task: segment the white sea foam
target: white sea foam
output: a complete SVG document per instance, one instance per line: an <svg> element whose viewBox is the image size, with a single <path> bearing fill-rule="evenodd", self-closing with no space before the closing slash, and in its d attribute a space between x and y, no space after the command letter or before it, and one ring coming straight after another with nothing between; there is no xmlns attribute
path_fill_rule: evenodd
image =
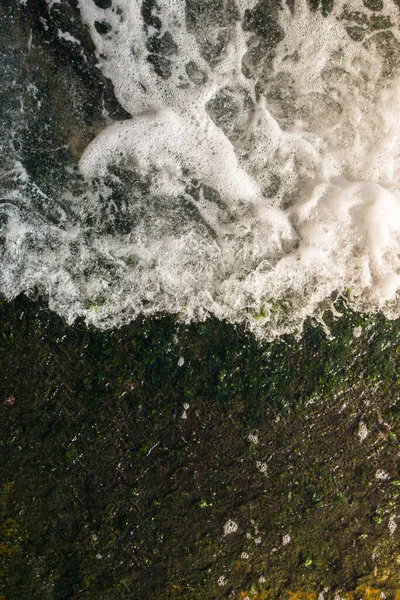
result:
<svg viewBox="0 0 400 600"><path fill-rule="evenodd" d="M88 24L97 51L99 67L113 82L116 97L133 118L107 126L87 147L80 160L80 170L88 181L106 176L115 165L134 170L149 181L147 195L131 202L147 218L135 219L130 232L123 235L97 232L81 250L82 273L78 284L64 274L69 257L69 249L41 265L39 281L49 290L55 308L72 319L79 313L99 326L118 324L141 313L174 312L186 319L203 318L209 313L234 322L245 322L261 336L274 336L300 327L307 316L318 315L329 305L332 294L346 291L354 307L360 310L383 310L388 317L399 316L400 262L400 165L399 156L400 124L400 43L396 27L367 30L341 1L336 3L329 17L309 10L306 0L296 1L293 13L287 6L275 13L284 36L269 56L250 63L256 37L242 28L244 11L258 3L242 0L238 4L239 19L225 26L231 35L221 58L207 63L193 29L187 26L184 0L161 0L153 11L161 20L162 29L144 25L140 1L122 0L107 10L97 8L93 0L78 0L83 21ZM164 66L167 72L160 76L149 56L149 37L160 40L168 32L170 46ZM112 272L87 267L100 255L113 265ZM382 14L396 23L398 8L389 2ZM19 288L35 278L32 267L29 274L20 276ZM94 208L100 201L94 192L88 192L86 201ZM99 33L95 23L105 21L109 31ZM217 108L223 93L227 99L222 110ZM191 76L187 65L195 65L196 73ZM102 296L101 304L87 301ZM352 40L355 31L363 41ZM218 196L206 193L212 187ZM5 292L11 296L12 282ZM187 206L194 210L188 218Z"/></svg>

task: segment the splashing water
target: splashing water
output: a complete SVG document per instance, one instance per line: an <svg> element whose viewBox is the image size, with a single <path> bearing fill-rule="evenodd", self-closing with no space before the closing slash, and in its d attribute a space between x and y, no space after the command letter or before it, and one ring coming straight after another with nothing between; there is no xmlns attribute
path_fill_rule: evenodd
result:
<svg viewBox="0 0 400 600"><path fill-rule="evenodd" d="M3 271L0 290L9 298L34 286L48 294L50 306L71 321L80 314L98 327L118 326L142 313L173 312L185 320L203 319L210 313L233 322L244 322L262 338L300 329L307 316L320 317L337 294L345 293L356 310L382 310L390 319L400 315L397 292L400 287L399 69L400 65L399 10L391 3L378 13L337 2L328 16L310 9L305 0L283 8L265 0L218 3L199 3L194 0L164 0L158 3L120 0L102 9L91 0L79 0L80 17L89 27L102 73L112 81L117 99L132 118L109 123L84 150L78 165L84 180L79 193L64 189L50 218L40 218L28 210L33 197L40 195L21 163L12 165L12 177L19 184L3 207ZM101 206L114 202L115 186L123 190L123 201L115 209L124 213L124 227L105 225Z"/></svg>

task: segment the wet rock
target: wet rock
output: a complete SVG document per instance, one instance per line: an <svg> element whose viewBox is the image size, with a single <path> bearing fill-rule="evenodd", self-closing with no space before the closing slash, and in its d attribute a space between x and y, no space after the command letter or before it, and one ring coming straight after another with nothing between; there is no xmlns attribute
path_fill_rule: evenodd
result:
<svg viewBox="0 0 400 600"><path fill-rule="evenodd" d="M146 46L147 50L151 53L158 54L164 56L170 56L178 53L178 47L171 34L167 31L165 34L160 37L156 35L151 36L148 40Z"/></svg>
<svg viewBox="0 0 400 600"><path fill-rule="evenodd" d="M238 19L239 14L236 6L234 0L186 0L186 13L187 25L190 30L198 31L203 28L207 29L211 27L224 27Z"/></svg>
<svg viewBox="0 0 400 600"><path fill-rule="evenodd" d="M247 9L244 14L243 27L244 31L250 31L265 41L267 48L273 48L283 39L284 35L282 27L278 24L276 14L276 3L270 0L263 0L257 4L253 10Z"/></svg>
<svg viewBox="0 0 400 600"><path fill-rule="evenodd" d="M162 56L154 54L149 54L147 58L148 62L150 62L153 66L155 73L164 79L168 79L172 73L172 64L170 60Z"/></svg>
<svg viewBox="0 0 400 600"><path fill-rule="evenodd" d="M77 322L73 327L46 309L45 302L30 302L22 295L11 303L0 302L1 333L0 368L1 455L5 482L0 491L0 509L8 553L3 553L4 593L7 598L46 598L49 578L54 578L53 598L66 598L84 581L88 598L120 598L122 580L130 598L222 598L221 588L235 590L235 597L314 598L327 587L331 598L344 593L349 598L396 598L400 542L394 532L400 503L398 441L400 410L398 405L399 323L348 311L333 328L336 339L328 341L322 330L307 326L301 340L289 336L271 343L258 343L245 329L212 319L189 326L178 325L172 317L144 318L118 330L98 331ZM105 300L101 295L86 300L87 310L97 310ZM368 435L361 439L358 433L362 422L368 425ZM110 564L118 565L118 576L110 578ZM363 334L354 339L354 326L361 327ZM378 468L390 477L377 479ZM190 589L190 595L180 595L180 590Z"/></svg>
<svg viewBox="0 0 400 600"><path fill-rule="evenodd" d="M162 25L161 19L155 14L159 10L157 5L156 0L144 0L141 9L141 13L145 23L149 27L153 27L158 30L161 29Z"/></svg>
<svg viewBox="0 0 400 600"><path fill-rule="evenodd" d="M383 74L383 76L389 76L400 68L400 43L391 31L381 31L371 36L368 40L364 42L364 46L368 49L377 50L384 61L385 67Z"/></svg>
<svg viewBox="0 0 400 600"><path fill-rule="evenodd" d="M360 11L350 11L346 8L341 15L341 19L344 19L349 21L353 21L358 24L361 25L368 26L369 24L369 20L368 15Z"/></svg>
<svg viewBox="0 0 400 600"><path fill-rule="evenodd" d="M206 110L213 120L224 132L230 139L235 139L246 131L253 114L254 105L251 99L243 88L237 88L225 87L217 92L217 94L206 104Z"/></svg>
<svg viewBox="0 0 400 600"><path fill-rule="evenodd" d="M218 64L224 55L226 47L230 39L233 24L238 20L239 14L236 6L234 0L228 0L225 2L222 0L187 0L186 5L186 23L187 29L195 35L201 54L206 61L212 66Z"/></svg>
<svg viewBox="0 0 400 600"><path fill-rule="evenodd" d="M112 5L112 0L93 0L93 1L97 7L103 9L107 9L111 7Z"/></svg>
<svg viewBox="0 0 400 600"><path fill-rule="evenodd" d="M364 6L370 10L375 11L381 11L383 8L384 4L383 0L363 0L363 2Z"/></svg>
<svg viewBox="0 0 400 600"><path fill-rule="evenodd" d="M111 30L111 25L104 21L98 22L100 21L95 21L94 24L96 30L100 35L104 35L108 34Z"/></svg>
<svg viewBox="0 0 400 600"><path fill-rule="evenodd" d="M248 43L248 50L243 58L242 65L242 70L246 77L252 77L257 79L270 68L274 54L274 50L277 44L283 39L284 35L283 30L278 22L278 12L280 7L280 3L273 0L259 0L257 4L251 9L245 11L242 27L246 31L252 32L253 34Z"/></svg>
<svg viewBox="0 0 400 600"><path fill-rule="evenodd" d="M371 26L370 27L371 30L384 29L390 28L393 25L389 16L385 15L372 15L370 19Z"/></svg>
<svg viewBox="0 0 400 600"><path fill-rule="evenodd" d="M207 82L208 78L207 73L200 69L197 64L193 61L189 61L185 66L186 73L190 80L197 85L201 85Z"/></svg>
<svg viewBox="0 0 400 600"><path fill-rule="evenodd" d="M350 38L355 41L361 41L364 39L365 33L366 31L362 28L358 26L353 26L351 27L346 27L346 30Z"/></svg>
<svg viewBox="0 0 400 600"><path fill-rule="evenodd" d="M323 16L326 16L332 11L334 3L334 0L309 0L309 5L311 9L315 11L320 10Z"/></svg>

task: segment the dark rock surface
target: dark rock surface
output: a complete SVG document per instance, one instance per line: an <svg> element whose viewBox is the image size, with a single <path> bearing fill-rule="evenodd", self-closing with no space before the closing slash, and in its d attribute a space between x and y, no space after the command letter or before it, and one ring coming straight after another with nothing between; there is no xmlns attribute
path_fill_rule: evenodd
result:
<svg viewBox="0 0 400 600"><path fill-rule="evenodd" d="M291 337L269 344L259 344L242 329L214 321L182 328L170 318L144 320L110 333L89 330L80 324L69 327L39 304L22 297L1 306L0 385L2 443L1 448L1 592L7 600L79 598L203 599L208 598L295 598L312 600L329 587L328 598L379 598L381 593L391 600L398 598L400 546L396 528L400 506L399 411L399 323L350 313L330 324L336 338L329 341L321 331L309 326L300 342Z"/></svg>

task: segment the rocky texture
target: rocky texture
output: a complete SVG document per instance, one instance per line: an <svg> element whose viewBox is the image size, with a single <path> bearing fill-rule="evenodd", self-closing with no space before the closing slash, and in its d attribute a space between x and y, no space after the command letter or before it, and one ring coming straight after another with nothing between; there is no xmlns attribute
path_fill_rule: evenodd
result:
<svg viewBox="0 0 400 600"><path fill-rule="evenodd" d="M81 598L201 599L228 598L315 599L327 588L324 598L378 598L381 593L393 600L400 594L399 570L400 546L396 528L400 509L399 410L399 324L351 313L329 324L336 338L329 341L320 330L309 326L300 342L290 337L271 344L259 344L242 329L211 321L186 328L176 326L171 318L136 323L108 334L90 330L78 324L70 328L40 305L21 298L1 307L0 386L2 439L1 554L3 578L0 591L7 600Z"/></svg>

